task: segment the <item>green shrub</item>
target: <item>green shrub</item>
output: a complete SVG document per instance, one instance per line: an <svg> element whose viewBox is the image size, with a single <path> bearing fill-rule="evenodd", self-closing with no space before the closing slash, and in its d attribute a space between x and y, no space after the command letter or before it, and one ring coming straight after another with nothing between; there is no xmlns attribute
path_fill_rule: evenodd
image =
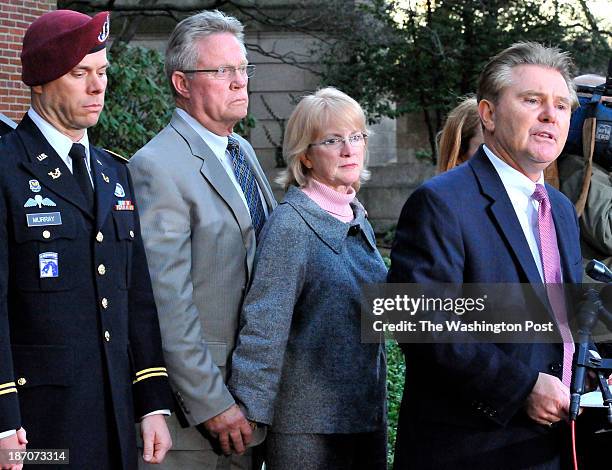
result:
<svg viewBox="0 0 612 470"><path fill-rule="evenodd" d="M95 144L123 155L129 157L145 144L167 124L174 108L173 100L163 72L163 58L159 52L141 47L121 46L109 53L108 85L105 102L105 108L97 125L89 130Z"/></svg>
<svg viewBox="0 0 612 470"><path fill-rule="evenodd" d="M395 341L388 340L386 344L387 356L387 364L388 410L388 459L389 469L393 464L397 425L404 384L405 363L403 354Z"/></svg>

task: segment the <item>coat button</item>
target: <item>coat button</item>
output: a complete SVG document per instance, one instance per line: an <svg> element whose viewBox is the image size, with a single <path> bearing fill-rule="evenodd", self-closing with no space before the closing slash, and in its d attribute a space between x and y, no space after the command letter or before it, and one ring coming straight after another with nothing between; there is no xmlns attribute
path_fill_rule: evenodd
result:
<svg viewBox="0 0 612 470"><path fill-rule="evenodd" d="M104 298L101 299L101 304L104 309L107 309L108 307L108 299L104 297Z"/></svg>
<svg viewBox="0 0 612 470"><path fill-rule="evenodd" d="M562 369L562 364L560 363L551 363L549 366L550 371L554 373L557 373L561 371Z"/></svg>
<svg viewBox="0 0 612 470"><path fill-rule="evenodd" d="M104 237L102 233L103 232L98 232L96 236L96 241L100 243L103 241Z"/></svg>
<svg viewBox="0 0 612 470"><path fill-rule="evenodd" d="M42 233L43 238L45 239L49 239L51 235L51 234L49 230L44 230Z"/></svg>
<svg viewBox="0 0 612 470"><path fill-rule="evenodd" d="M130 237L133 238L134 238L135 235L133 230L130 230L129 233Z"/></svg>
<svg viewBox="0 0 612 470"><path fill-rule="evenodd" d="M104 337L107 342L110 342L110 335L109 331L105 331L104 333Z"/></svg>
<svg viewBox="0 0 612 470"><path fill-rule="evenodd" d="M101 275L105 275L106 271L105 265L104 264L100 264L97 269L99 274Z"/></svg>
<svg viewBox="0 0 612 470"><path fill-rule="evenodd" d="M17 384L20 386L24 386L27 382L26 378L22 377L17 379Z"/></svg>

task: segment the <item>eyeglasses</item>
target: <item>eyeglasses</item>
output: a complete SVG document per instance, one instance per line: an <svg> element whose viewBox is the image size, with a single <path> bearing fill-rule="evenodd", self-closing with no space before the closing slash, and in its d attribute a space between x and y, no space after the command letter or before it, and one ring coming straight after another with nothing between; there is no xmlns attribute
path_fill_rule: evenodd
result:
<svg viewBox="0 0 612 470"><path fill-rule="evenodd" d="M367 140L367 135L363 133L357 133L350 136L346 138L336 137L332 137L324 140L320 142L309 144L308 148L309 147L316 146L324 146L322 147L338 150L343 147L346 141L353 147L360 147L364 146Z"/></svg>
<svg viewBox="0 0 612 470"><path fill-rule="evenodd" d="M230 66L221 66L215 69L202 69L186 70L182 70L183 73L206 73L211 75L215 79L222 80L226 80L234 77L235 74L238 73L243 77L253 77L255 70L255 65L248 64L250 65L241 65L236 67Z"/></svg>

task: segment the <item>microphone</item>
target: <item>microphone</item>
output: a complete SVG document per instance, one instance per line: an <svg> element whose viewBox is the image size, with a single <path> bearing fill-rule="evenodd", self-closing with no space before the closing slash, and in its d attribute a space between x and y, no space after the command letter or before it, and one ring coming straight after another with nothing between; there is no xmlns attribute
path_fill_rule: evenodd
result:
<svg viewBox="0 0 612 470"><path fill-rule="evenodd" d="M586 365L589 361L590 354L589 349L592 329L597 322L600 310L602 309L602 303L596 290L592 289L588 289L585 294L585 299L580 308L577 318L579 330L578 328L577 346L574 357L572 378L570 390L570 403L569 414L571 422L576 420L579 412L581 395L585 392L585 382L587 370Z"/></svg>
<svg viewBox="0 0 612 470"><path fill-rule="evenodd" d="M592 259L587 265L585 269L588 276L596 280L601 282L608 283L612 282L612 272L603 262Z"/></svg>

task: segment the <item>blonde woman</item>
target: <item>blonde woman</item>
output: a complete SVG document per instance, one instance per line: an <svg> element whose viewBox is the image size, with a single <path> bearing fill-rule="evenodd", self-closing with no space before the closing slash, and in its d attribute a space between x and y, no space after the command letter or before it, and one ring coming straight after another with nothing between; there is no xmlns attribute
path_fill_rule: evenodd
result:
<svg viewBox="0 0 612 470"><path fill-rule="evenodd" d="M274 211L264 227L257 250L253 280L243 308L237 346L233 355L229 387L250 421L269 426L266 448L266 467L270 469L386 469L386 367L384 344L361 343L360 320L361 286L386 280L386 268L376 248L374 234L363 207L355 197L361 182L368 175L365 169L367 134L364 113L356 101L334 88L326 88L302 99L288 121L283 151L288 167L280 179L286 191L285 199Z"/></svg>
<svg viewBox="0 0 612 470"><path fill-rule="evenodd" d="M481 143L483 143L483 137L480 118L479 118L477 102L475 97L466 97L449 113L443 129L438 135L438 172L441 173L447 171L468 160L476 151Z"/></svg>

